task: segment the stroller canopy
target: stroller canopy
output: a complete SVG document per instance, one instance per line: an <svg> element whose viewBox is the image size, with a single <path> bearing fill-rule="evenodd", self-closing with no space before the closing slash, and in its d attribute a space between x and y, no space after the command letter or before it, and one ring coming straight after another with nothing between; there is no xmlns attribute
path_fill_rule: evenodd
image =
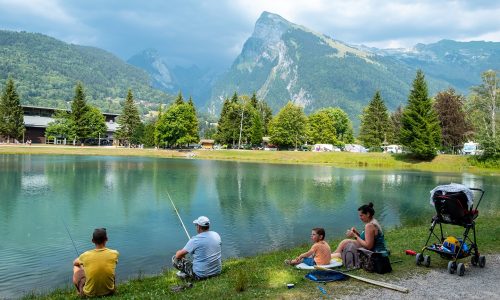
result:
<svg viewBox="0 0 500 300"><path fill-rule="evenodd" d="M461 184L451 183L447 185L441 185L436 187L432 190L430 192L431 196L430 197L430 204L434 206L434 202L433 197L436 192L440 191L443 195L447 193L451 193L462 192L467 196L467 205L470 210L473 204L473 193L470 189L463 185Z"/></svg>

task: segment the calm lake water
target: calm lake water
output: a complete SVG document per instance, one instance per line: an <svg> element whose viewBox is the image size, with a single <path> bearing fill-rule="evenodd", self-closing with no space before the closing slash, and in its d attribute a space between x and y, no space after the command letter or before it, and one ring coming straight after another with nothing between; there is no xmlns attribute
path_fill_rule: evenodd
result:
<svg viewBox="0 0 500 300"><path fill-rule="evenodd" d="M107 227L109 239L108 247L120 250L120 259L116 274L119 280L126 280L142 274L155 274L170 266L170 257L187 242L187 238L167 196L169 192L191 235L196 234L192 221L200 215L207 215L211 220L213 229L221 234L223 241L223 258L245 256L293 246L309 242L310 228L325 227L328 239L340 236L352 225L362 227L357 215L357 207L371 200L375 205L376 216L385 228L416 223L429 224L434 210L429 203L429 191L437 185L455 182L487 190L479 211L495 210L500 207L498 196L500 192L499 177L467 174L450 174L409 171L367 171L318 166L262 164L214 161L142 158L136 157L34 156L0 155L0 298L21 296L29 291L45 292L56 287L65 287L71 284L72 260L77 256L71 238L80 253L91 248L91 232L96 227Z"/></svg>

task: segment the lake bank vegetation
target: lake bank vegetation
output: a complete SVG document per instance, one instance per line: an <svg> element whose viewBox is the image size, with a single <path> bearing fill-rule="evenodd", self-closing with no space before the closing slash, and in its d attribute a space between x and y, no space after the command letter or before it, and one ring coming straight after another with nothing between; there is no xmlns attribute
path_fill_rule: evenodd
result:
<svg viewBox="0 0 500 300"><path fill-rule="evenodd" d="M500 139L497 133L499 123L498 110L499 79L495 71L489 70L482 74L482 84L471 88L471 94L466 98L451 89L439 92L434 98L428 95L427 83L422 71L417 72L405 106L398 107L393 113L388 112L380 91L374 91L374 97L365 107L360 119L359 135L355 137L351 118L340 107L325 107L306 115L303 108L290 101L275 115L263 99L258 99L255 92L251 97L234 93L232 97L225 99L218 119L214 115L208 116L196 111L193 100L185 101L180 92L174 101L147 119L141 120L131 89L127 93L122 112L117 121L118 127L114 139L125 145L142 145L146 147L179 148L198 143L201 139L213 139L224 148L263 148L263 137L268 137L266 142L280 150L299 149L304 145L329 144L342 148L347 144L360 143L373 152L379 152L388 144L402 145L409 158L420 161L430 161L439 153L458 153L466 141L471 140L478 142L481 148L480 157L469 162L480 167L498 164L500 157ZM87 139L101 137L105 132L104 122L99 116L99 109L86 103L83 84L77 83L71 112L54 116L55 121L48 124L45 137L83 142ZM9 140L22 138L24 129L19 111L21 97L17 93L11 77L4 90L0 104L0 135Z"/></svg>
<svg viewBox="0 0 500 300"><path fill-rule="evenodd" d="M223 270L221 275L204 281L194 282L194 286L181 292L173 292L172 287L183 283L169 266L163 273L153 276L143 276L118 285L117 294L108 299L198 299L202 298L217 299L303 299L320 298L324 295L318 288L318 284L303 278L307 271L284 265L283 260L308 250L311 245L304 245L292 249L278 250L243 258L231 258L223 261ZM432 269L446 269L448 260L442 259L435 253L430 254L432 258L431 267L415 266L415 256L407 256L404 250L411 249L418 252L425 243L429 230L431 214L427 220L423 220L416 225L410 225L386 230L385 234L388 247L391 251L392 273L382 275L370 273L360 270L352 271L352 274L380 281L392 282L412 276L425 273ZM496 211L481 211L480 207L481 214L476 221L477 241L481 255L486 255L486 267L488 267L488 254L500 253L500 244L498 240L500 233L500 213ZM328 295L337 297L354 294L362 295L363 291L369 288L380 288L350 279L346 281L334 282L320 285ZM25 297L25 299L79 299L72 287L65 289L56 290L44 295L33 293ZM463 228L456 226L444 226L446 235L452 235L459 236L463 234ZM336 246L341 239L328 240L331 247ZM468 268L473 268L470 263L470 258L466 258L461 261L466 263ZM461 280L476 280L468 276L467 271ZM295 288L287 289L286 283L295 283ZM444 276L459 276L457 275L445 274ZM396 297L398 292L394 292Z"/></svg>
<svg viewBox="0 0 500 300"><path fill-rule="evenodd" d="M464 172L496 175L500 174L500 163L478 166L470 162L471 158L461 155L439 155L430 161L422 161L416 160L404 154L374 153L328 152L293 151L270 151L248 150L192 150L186 151L155 149L146 149L119 147L83 147L43 145L39 146L35 145L30 146L18 145L5 145L0 147L0 154L43 155L87 155L110 156L138 156L160 158L179 158L225 160L244 162L296 164L320 165L344 168L354 168L372 170L413 170L439 172Z"/></svg>

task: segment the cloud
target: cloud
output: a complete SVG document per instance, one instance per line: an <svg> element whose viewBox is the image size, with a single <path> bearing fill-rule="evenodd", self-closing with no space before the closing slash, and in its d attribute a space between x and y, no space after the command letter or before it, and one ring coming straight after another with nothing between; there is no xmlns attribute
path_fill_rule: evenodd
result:
<svg viewBox="0 0 500 300"><path fill-rule="evenodd" d="M0 5L3 11L2 14L10 14L23 15L26 17L30 17L41 18L49 22L54 22L58 24L76 24L77 20L73 17L55 0L0 0Z"/></svg>
<svg viewBox="0 0 500 300"><path fill-rule="evenodd" d="M422 0L418 1L402 0L387 1L379 0L359 0L355 1L325 0L152 0L145 1L125 0L83 0L79 1L37 0L0 0L2 11L1 28L41 32L69 42L99 47L114 53L125 59L146 48L155 48L166 58L168 63L209 65L221 68L228 66L239 53L246 39L252 34L255 22L263 11L275 13L292 22L352 44L364 44L381 48L394 47L410 47L417 43L429 43L443 39L500 41L500 24L497 20L500 13L500 2L483 0L473 1L460 0L446 1Z"/></svg>

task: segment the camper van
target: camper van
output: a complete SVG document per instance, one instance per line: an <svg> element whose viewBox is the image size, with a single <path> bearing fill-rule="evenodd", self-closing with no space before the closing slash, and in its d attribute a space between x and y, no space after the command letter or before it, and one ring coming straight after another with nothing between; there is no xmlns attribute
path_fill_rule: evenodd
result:
<svg viewBox="0 0 500 300"><path fill-rule="evenodd" d="M399 145L387 145L389 146L385 146L381 147L383 148L385 153L402 153L402 147Z"/></svg>
<svg viewBox="0 0 500 300"><path fill-rule="evenodd" d="M479 144L474 142L470 142L470 141L466 143L465 142L462 150L462 154L467 155L477 155L481 154L481 150L479 150Z"/></svg>

